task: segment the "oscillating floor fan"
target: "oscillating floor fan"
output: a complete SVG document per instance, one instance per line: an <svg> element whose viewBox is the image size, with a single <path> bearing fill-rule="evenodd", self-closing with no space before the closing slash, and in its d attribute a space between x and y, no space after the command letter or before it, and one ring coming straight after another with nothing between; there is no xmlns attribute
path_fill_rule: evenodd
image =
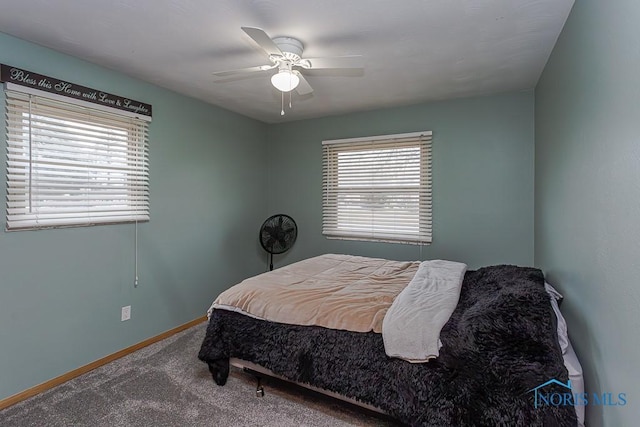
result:
<svg viewBox="0 0 640 427"><path fill-rule="evenodd" d="M262 246L270 255L270 271L273 270L273 255L283 253L290 249L294 243L297 237L297 226L294 220L290 216L283 214L277 214L268 218L261 226L259 236L260 242Z"/></svg>

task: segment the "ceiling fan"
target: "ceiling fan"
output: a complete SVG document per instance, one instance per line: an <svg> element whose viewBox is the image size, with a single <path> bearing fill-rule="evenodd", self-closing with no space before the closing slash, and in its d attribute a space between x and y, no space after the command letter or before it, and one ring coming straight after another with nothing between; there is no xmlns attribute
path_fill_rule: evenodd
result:
<svg viewBox="0 0 640 427"><path fill-rule="evenodd" d="M272 85L282 93L282 99L284 105L284 93L290 92L295 89L298 94L303 95L312 93L313 89L301 72L301 70L329 69L362 68L362 56L354 55L319 58L302 58L304 46L299 40L291 37L276 37L272 39L264 30L252 27L241 27L241 29L263 49L268 56L270 64L213 73L215 77L223 77L277 69L277 72L272 75L271 80ZM280 115L285 115L283 107ZM289 97L289 107L291 107L291 102Z"/></svg>

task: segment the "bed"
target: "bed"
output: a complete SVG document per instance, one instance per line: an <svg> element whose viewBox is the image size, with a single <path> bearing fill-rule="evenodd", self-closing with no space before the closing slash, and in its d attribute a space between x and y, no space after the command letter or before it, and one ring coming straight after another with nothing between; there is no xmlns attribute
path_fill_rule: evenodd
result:
<svg viewBox="0 0 640 427"><path fill-rule="evenodd" d="M570 405L538 404L536 388L552 379L557 381L546 386L546 392L562 393L567 391L557 383L568 384L569 376L558 334L558 322L542 272L534 268L500 265L462 271L458 291L453 305L443 321L441 312L429 313L433 322L441 321L435 344L431 342L423 360L388 356L388 340L383 332L397 302L411 290L425 262L403 262L345 255L327 254L299 262L246 280L220 295L209 310L209 323L199 354L200 360L206 362L216 384L223 386L228 378L230 361L266 371L281 378L374 408L410 426L574 426L578 423L575 408ZM329 302L317 303L319 288L341 282L346 274L352 285L337 284L329 293ZM355 305L345 302L343 288L355 287ZM437 279L434 288L442 288L444 283L435 272L426 274ZM346 265L354 268L346 272L335 267L335 262ZM423 323L423 313L412 313L411 318ZM432 292L432 286L420 288L419 293ZM328 315L317 307L326 306L333 315ZM415 328L408 325L405 332L416 334ZM367 310L367 304L375 304L377 309ZM422 342L417 336L411 341Z"/></svg>

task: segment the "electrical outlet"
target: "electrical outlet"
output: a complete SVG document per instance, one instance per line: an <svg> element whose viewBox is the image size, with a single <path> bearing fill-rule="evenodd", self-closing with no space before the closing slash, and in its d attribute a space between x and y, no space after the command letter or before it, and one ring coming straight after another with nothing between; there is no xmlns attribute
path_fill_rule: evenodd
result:
<svg viewBox="0 0 640 427"><path fill-rule="evenodd" d="M130 319L131 317L131 305L122 307L121 312L121 321L125 321Z"/></svg>

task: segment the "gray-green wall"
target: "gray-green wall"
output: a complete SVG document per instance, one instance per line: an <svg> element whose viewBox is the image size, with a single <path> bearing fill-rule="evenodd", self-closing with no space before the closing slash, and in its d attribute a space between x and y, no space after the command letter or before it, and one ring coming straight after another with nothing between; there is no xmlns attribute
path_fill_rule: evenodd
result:
<svg viewBox="0 0 640 427"><path fill-rule="evenodd" d="M394 259L423 259L442 258L466 262L471 268L500 263L531 265L533 261L534 103L533 91L439 102L273 125L268 130L270 172L269 177L269 206L272 212L282 211L293 216L299 227L299 239L291 252L276 258L275 263L286 263L327 252L356 254ZM433 244L422 247L397 244L328 240L322 236L322 140L433 130Z"/></svg>
<svg viewBox="0 0 640 427"><path fill-rule="evenodd" d="M134 290L134 225L117 225L40 231L0 232L0 399L9 396L184 323L204 315L210 303L219 292L242 278L264 270L264 260L257 243L257 230L266 214L265 182L266 125L82 61L0 34L0 62L153 104L154 117L150 127L151 222L139 224L139 287ZM125 305L132 305L132 319L126 322L120 322L120 308ZM0 161L0 188L5 189L5 163ZM0 147L5 151L4 130L0 137ZM5 228L4 207L0 227Z"/></svg>
<svg viewBox="0 0 640 427"><path fill-rule="evenodd" d="M574 7L536 89L535 263L546 271L549 280L566 295L563 309L569 325L569 334L585 371L586 386L589 393L627 393L627 406L586 405L588 426L637 426L640 403L639 367L640 355L640 16L640 2L633 0L604 1L600 0L578 0Z"/></svg>

